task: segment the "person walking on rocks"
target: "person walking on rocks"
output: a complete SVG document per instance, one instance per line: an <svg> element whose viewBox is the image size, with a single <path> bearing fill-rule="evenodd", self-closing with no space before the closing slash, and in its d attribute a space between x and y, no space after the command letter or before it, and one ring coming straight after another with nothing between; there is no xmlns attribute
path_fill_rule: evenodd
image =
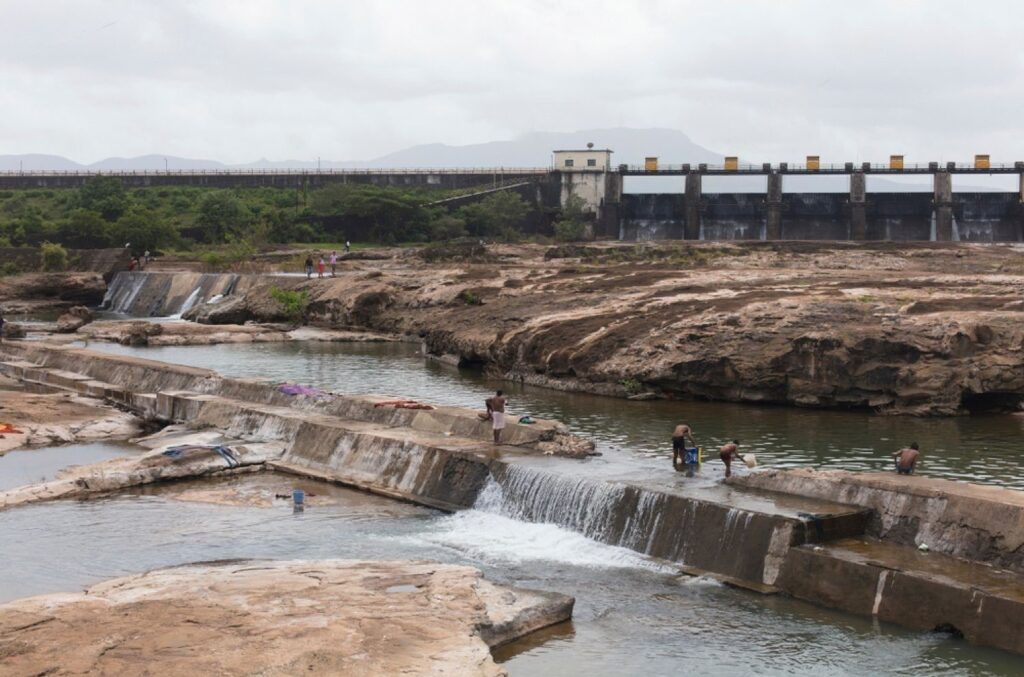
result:
<svg viewBox="0 0 1024 677"><path fill-rule="evenodd" d="M676 471L681 470L683 466L687 466L687 457L688 449L686 445L687 440L695 450L696 446L691 429L687 424L680 424L676 426L672 436L673 456L673 466Z"/></svg>
<svg viewBox="0 0 1024 677"><path fill-rule="evenodd" d="M330 265L331 269L331 277L336 277L336 268L338 256L336 251L332 251L329 260Z"/></svg>
<svg viewBox="0 0 1024 677"><path fill-rule="evenodd" d="M733 460L743 460L742 456L739 454L738 449L739 444L738 440L733 440L733 441L724 445L720 449L720 458L725 465L725 477L727 478L731 476L731 464Z"/></svg>
<svg viewBox="0 0 1024 677"><path fill-rule="evenodd" d="M312 255L308 254L304 264L305 268L305 271L307 275L307 279L311 278L313 271L313 262Z"/></svg>
<svg viewBox="0 0 1024 677"><path fill-rule="evenodd" d="M492 421L493 438L494 444L499 444L502 432L505 426L505 407L508 399L503 395L503 390L497 390L495 396L489 398L485 401L488 417Z"/></svg>
<svg viewBox="0 0 1024 677"><path fill-rule="evenodd" d="M318 278L323 278L325 269L325 262L323 256L321 255L318 260L317 264L318 274Z"/></svg>
<svg viewBox="0 0 1024 677"><path fill-rule="evenodd" d="M0 309L0 342L4 341L3 340L4 330L4 324L5 322L2 309Z"/></svg>
<svg viewBox="0 0 1024 677"><path fill-rule="evenodd" d="M896 469L898 474L903 475L911 475L913 474L920 455L919 446L916 442L912 442L909 447L902 448L893 454Z"/></svg>

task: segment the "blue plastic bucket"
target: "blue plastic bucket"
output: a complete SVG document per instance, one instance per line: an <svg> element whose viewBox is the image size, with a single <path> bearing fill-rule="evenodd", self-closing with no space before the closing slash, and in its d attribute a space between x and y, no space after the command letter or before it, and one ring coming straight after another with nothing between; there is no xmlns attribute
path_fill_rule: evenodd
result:
<svg viewBox="0 0 1024 677"><path fill-rule="evenodd" d="M294 489L292 493L293 500L294 504L299 505L304 505L305 492L301 489Z"/></svg>

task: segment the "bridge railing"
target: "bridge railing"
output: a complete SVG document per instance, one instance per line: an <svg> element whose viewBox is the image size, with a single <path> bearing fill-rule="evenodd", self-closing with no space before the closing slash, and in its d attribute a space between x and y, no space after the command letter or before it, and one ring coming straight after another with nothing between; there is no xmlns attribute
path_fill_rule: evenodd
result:
<svg viewBox="0 0 1024 677"><path fill-rule="evenodd" d="M331 175L404 175L464 174L496 175L507 174L546 174L552 170L546 167L448 168L357 169L341 168L307 169L197 169L155 170L151 169L133 170L0 170L0 176L193 176L235 176L258 175L310 176Z"/></svg>
<svg viewBox="0 0 1024 677"><path fill-rule="evenodd" d="M1004 163L991 163L985 167L977 167L973 161L964 162L914 163L905 163L900 167L892 167L888 162L874 163L819 163L816 167L805 163L767 163L717 164L704 163L698 164L677 164L659 163L656 168L649 168L643 165L618 165L619 172L630 174L662 174L696 172L716 174L766 174L771 172L811 174L847 174L860 171L871 173L927 173L939 171L986 173L1024 172L1024 162Z"/></svg>

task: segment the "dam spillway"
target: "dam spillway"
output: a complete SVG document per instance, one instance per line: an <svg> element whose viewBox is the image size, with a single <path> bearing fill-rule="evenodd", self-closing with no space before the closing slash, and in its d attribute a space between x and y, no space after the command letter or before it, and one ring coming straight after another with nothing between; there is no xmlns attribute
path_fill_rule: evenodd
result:
<svg viewBox="0 0 1024 677"><path fill-rule="evenodd" d="M783 592L802 599L862 613L866 599L883 601L869 605L872 615L921 629L953 626L972 640L1018 651L1016 635L988 630L1006 614L1018 615L1021 602L1006 585L1020 573L995 573L985 579L967 563L956 564L985 601L970 606L936 605L907 614L909 598L897 603L905 589L925 589L937 597L960 594L964 581L956 576L936 577L934 567L950 556L935 551L928 562L913 562L912 548L869 538L870 508L811 497L726 487L682 487L673 481L579 477L577 461L539 456L529 448L559 429L550 426L513 428L508 447L493 449L473 413L444 407L434 411L407 411L376 408L373 398L290 399L263 383L223 378L213 372L79 350L25 344L7 348L4 372L42 385L111 398L150 416L184 422L199 428L214 428L244 439L277 441L285 445L283 455L266 463L276 469L345 484L376 493L450 510L471 509L525 522L555 524L598 541L648 555L695 573L703 572L761 592ZM825 575L833 579L838 573L863 582L849 588L841 599L816 583ZM991 524L978 523L976 529L993 529Z"/></svg>

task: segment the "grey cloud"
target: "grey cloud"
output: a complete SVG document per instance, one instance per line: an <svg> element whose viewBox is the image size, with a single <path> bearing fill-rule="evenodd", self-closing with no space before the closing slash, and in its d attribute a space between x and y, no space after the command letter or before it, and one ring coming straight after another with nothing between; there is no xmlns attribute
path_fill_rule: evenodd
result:
<svg viewBox="0 0 1024 677"><path fill-rule="evenodd" d="M702 145L760 159L797 159L811 151L836 159L879 159L898 150L923 159L965 159L973 152L989 152L1002 161L1024 158L1019 112L1024 106L1024 50L1018 37L1024 6L1008 1L970 3L936 0L837 2L677 2L397 0L374 2L136 2L108 0L31 3L10 1L1 28L0 148L5 152L53 152L88 161L106 156L162 152L240 162L254 159L323 156L341 160L370 157L420 142L470 143L510 137L532 130L566 130L623 125L679 128Z"/></svg>

